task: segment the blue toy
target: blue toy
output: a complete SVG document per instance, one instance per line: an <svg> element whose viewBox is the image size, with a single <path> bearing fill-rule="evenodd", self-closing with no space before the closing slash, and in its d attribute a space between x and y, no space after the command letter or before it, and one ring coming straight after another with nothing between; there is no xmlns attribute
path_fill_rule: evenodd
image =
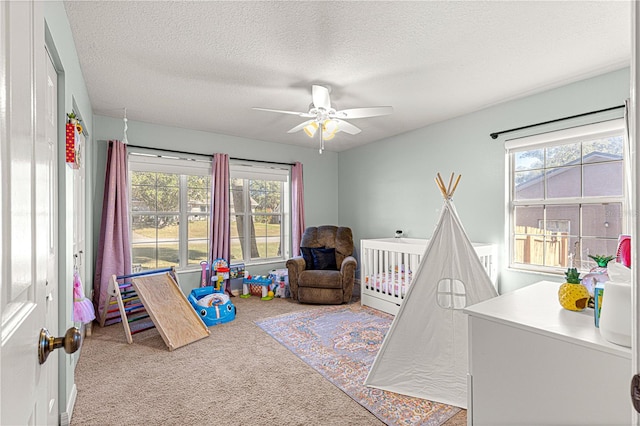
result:
<svg viewBox="0 0 640 426"><path fill-rule="evenodd" d="M188 298L192 306L199 315L203 321L208 327L219 324L229 322L235 319L236 309L230 300L229 296L225 294L222 289L217 290L212 286L205 286L207 287L196 288L192 290Z"/></svg>
<svg viewBox="0 0 640 426"><path fill-rule="evenodd" d="M272 300L274 296L271 286L273 286L273 282L271 278L261 276L253 277L249 276L243 279L243 294L239 296L242 298L247 298L251 297L251 293L250 288L251 285L258 286L262 286L262 295L261 300Z"/></svg>

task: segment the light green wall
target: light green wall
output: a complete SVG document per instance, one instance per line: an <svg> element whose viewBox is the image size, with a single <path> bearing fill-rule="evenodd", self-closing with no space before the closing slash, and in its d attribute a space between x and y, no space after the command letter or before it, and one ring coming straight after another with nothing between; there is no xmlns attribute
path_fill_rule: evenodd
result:
<svg viewBox="0 0 640 426"><path fill-rule="evenodd" d="M326 151L320 156L316 150L191 130L129 121L128 140L135 145L181 150L206 154L224 152L233 157L285 162L301 161L304 165L306 225L335 224L352 227L358 245L361 238L389 237L400 228L410 237L429 238L437 221L441 200L433 180L436 172L441 172L446 180L451 172L461 173L463 177L454 199L458 211L471 240L495 243L501 247L501 292L509 291L542 279L540 275L510 271L505 268L505 166L502 139L492 140L488 135L493 132L622 104L629 95L629 69L624 69L536 95L506 103L338 154ZM123 120L91 114L92 109L78 60L72 35L62 2L44 2L45 17L49 32L48 45L53 48L54 61L60 72L60 109L65 113L77 106L89 135L85 154L87 175L87 268L86 291L92 288L93 269L101 217L106 155L106 140L123 138ZM60 243L60 321L58 335L71 326L72 295L71 216L69 187L71 174L64 164L64 134L61 130L59 163ZM73 358L60 357L60 410L64 412L73 401ZM186 274L181 281L185 293L197 285L197 274ZM282 265L270 264L253 273L261 273Z"/></svg>
<svg viewBox="0 0 640 426"><path fill-rule="evenodd" d="M225 152L234 157L287 162L300 161L304 164L306 224L313 225L332 223L352 227L357 248L361 238L391 237L396 229L402 229L408 237L429 238L436 224L442 202L434 181L437 171L447 180L451 172L463 175L453 200L471 240L499 245L500 291L507 292L543 279L559 279L554 276L518 272L507 268L505 236L505 162L503 138L490 139L490 133L619 105L629 96L629 69L625 68L596 77L502 104L337 154L329 152L319 155L316 150L191 130L129 121L128 138L132 145L181 150L206 154ZM94 238L96 242L99 230L106 145L108 139L123 139L123 120L95 115L95 131L96 149L93 154L94 169ZM185 292L198 284L196 274L185 276L182 282ZM253 273L263 273L282 264L269 264Z"/></svg>
<svg viewBox="0 0 640 426"><path fill-rule="evenodd" d="M305 191L305 218L307 226L327 224L338 224L338 153L325 151L321 156L316 149L306 148L199 131L133 121L128 119L127 139L131 145L173 150L202 154L227 153L230 157L268 161L291 163L298 161L303 164ZM96 148L91 161L95 163L95 194L93 214L94 218L94 239L98 242L102 204L107 141L114 139L123 140L124 124L123 119L94 115ZM180 274L179 280L183 290L188 293L190 289L198 286L199 274ZM263 274L272 269L284 267L284 263L280 262L247 268L254 274Z"/></svg>
<svg viewBox="0 0 640 426"><path fill-rule="evenodd" d="M59 319L58 330L50 330L57 336L63 335L68 328L79 325L72 322L73 298L73 200L72 171L65 163L65 130L64 125L66 113L72 111L75 106L83 120L83 124L89 135L87 139L87 152L91 152L91 134L93 127L93 112L80 66L66 13L62 2L43 2L46 31L46 44L58 73L58 120L59 126L58 141L58 202L59 210L58 257ZM63 425L68 420L75 400L74 369L79 353L69 356L61 352L59 359L59 408ZM93 265L86 261L85 294L89 291L92 285ZM91 233L86 231L85 261L93 258L92 248L93 244ZM86 228L91 229L90 216ZM92 194L87 193L88 200Z"/></svg>
<svg viewBox="0 0 640 426"><path fill-rule="evenodd" d="M471 241L499 244L500 292L506 292L543 279L557 279L553 276L517 272L506 268L507 263L505 239L505 171L504 138L490 139L490 133L620 105L629 97L629 69L627 68L527 97L502 104L344 152L339 154L339 224L352 227L358 248L360 239L367 238L392 237L396 229L403 229L408 237L429 238L438 220L442 199L434 181L437 172L441 173L447 183L451 172L463 175L453 201Z"/></svg>

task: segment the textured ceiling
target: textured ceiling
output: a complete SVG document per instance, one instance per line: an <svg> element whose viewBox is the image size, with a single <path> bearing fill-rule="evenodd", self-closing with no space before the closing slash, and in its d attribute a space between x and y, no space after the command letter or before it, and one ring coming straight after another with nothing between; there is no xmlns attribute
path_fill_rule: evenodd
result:
<svg viewBox="0 0 640 426"><path fill-rule="evenodd" d="M287 131L305 119L296 116L251 110L255 107L307 112L311 101L311 84L329 85L332 103L340 109L385 105L394 106L393 115L351 120L363 131L355 136L341 132L326 145L328 150L341 151L493 105L629 65L631 15L629 2L617 1L511 1L482 2L472 1L365 1L257 1L162 2L158 1L65 1L66 8L86 84L95 114L121 118L126 106L128 119L288 144L317 147L319 141L308 138L302 131L288 135Z"/></svg>

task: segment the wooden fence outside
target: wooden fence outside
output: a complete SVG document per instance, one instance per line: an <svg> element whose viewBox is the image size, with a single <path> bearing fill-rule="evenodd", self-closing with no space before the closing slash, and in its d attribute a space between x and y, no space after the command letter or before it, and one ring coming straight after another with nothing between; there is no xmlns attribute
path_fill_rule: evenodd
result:
<svg viewBox="0 0 640 426"><path fill-rule="evenodd" d="M515 243L514 262L537 265L567 267L568 261L569 235L565 232L554 232L533 227L521 226L515 226Z"/></svg>

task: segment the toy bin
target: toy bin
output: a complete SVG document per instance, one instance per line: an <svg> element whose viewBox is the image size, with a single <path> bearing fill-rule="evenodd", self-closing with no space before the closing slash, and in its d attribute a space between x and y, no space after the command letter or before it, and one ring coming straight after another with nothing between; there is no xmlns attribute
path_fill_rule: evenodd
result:
<svg viewBox="0 0 640 426"><path fill-rule="evenodd" d="M230 264L230 276L228 289L232 294L237 295L242 294L242 287L245 269L244 263Z"/></svg>
<svg viewBox="0 0 640 426"><path fill-rule="evenodd" d="M229 296L220 291L216 291L214 287L210 286L193 289L189 295L188 299L194 309L203 321L208 327L219 324L229 322L235 319L236 309L230 300Z"/></svg>
<svg viewBox="0 0 640 426"><path fill-rule="evenodd" d="M269 277L273 282L272 288L276 297L286 298L290 297L290 292L288 278L288 269L275 269L270 271Z"/></svg>

